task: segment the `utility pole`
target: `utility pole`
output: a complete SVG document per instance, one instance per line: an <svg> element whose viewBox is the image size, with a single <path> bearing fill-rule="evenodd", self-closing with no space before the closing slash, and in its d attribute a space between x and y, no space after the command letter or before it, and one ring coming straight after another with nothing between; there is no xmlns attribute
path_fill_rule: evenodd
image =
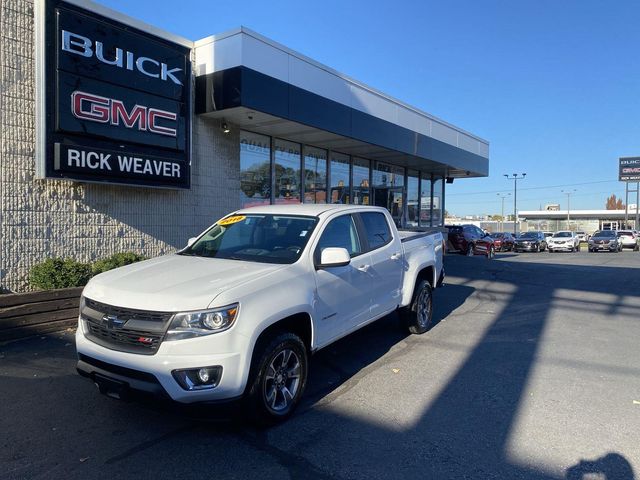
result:
<svg viewBox="0 0 640 480"><path fill-rule="evenodd" d="M497 194L501 199L501 204L502 202L501 211L501 232L504 232L504 201L506 197L511 195L511 193L503 194L499 193Z"/></svg>
<svg viewBox="0 0 640 480"><path fill-rule="evenodd" d="M514 236L517 236L518 225L517 202L517 181L525 178L526 173L522 173L520 177L519 174L515 173L511 176L505 173L504 176L509 180L514 180Z"/></svg>
<svg viewBox="0 0 640 480"><path fill-rule="evenodd" d="M576 192L576 188L571 190L560 190L563 194L567 195L567 230L570 230L570 197L572 194Z"/></svg>

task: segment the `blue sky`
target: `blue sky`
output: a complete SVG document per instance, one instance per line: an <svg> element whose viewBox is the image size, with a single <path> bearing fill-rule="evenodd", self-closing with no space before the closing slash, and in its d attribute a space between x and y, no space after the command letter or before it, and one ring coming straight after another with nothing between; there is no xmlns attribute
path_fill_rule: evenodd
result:
<svg viewBox="0 0 640 480"><path fill-rule="evenodd" d="M457 181L447 189L447 211L459 214L500 213L499 192L511 192L514 184L503 177L504 173L527 172L526 180L518 183L518 209L536 209L547 203L559 203L566 209L566 197L560 190L576 190L571 197L571 208L603 208L608 194L624 195L624 184L617 182L617 157L640 155L640 36L636 30L640 15L640 1L449 1L324 1L320 2L284 1L196 1L102 0L102 4L193 40L243 25L391 95L490 141L490 177ZM511 211L511 196L504 207Z"/></svg>

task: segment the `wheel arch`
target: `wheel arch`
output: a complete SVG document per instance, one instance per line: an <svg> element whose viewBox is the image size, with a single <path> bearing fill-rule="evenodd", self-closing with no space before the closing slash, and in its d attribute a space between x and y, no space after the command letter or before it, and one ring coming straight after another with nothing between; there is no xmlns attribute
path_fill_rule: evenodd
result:
<svg viewBox="0 0 640 480"><path fill-rule="evenodd" d="M411 291L406 293L403 297L403 305L410 305L411 301L412 301L417 287L422 280L427 280L433 289L435 289L437 282L436 273L436 269L434 265L428 264L430 265L424 265L417 273L413 280L411 287Z"/></svg>
<svg viewBox="0 0 640 480"><path fill-rule="evenodd" d="M292 333L300 337L310 357L312 352L313 338L314 332L312 319L309 313L305 312L298 312L300 313L291 314L273 322L263 328L257 337L250 354L249 367L246 375L244 393L246 394L256 370L258 357L255 353L264 348L272 337L280 333Z"/></svg>

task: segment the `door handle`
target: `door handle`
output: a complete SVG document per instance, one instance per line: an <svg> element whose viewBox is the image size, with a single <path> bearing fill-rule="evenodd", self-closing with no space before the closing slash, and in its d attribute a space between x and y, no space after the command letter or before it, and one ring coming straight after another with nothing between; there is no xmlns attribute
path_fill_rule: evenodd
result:
<svg viewBox="0 0 640 480"><path fill-rule="evenodd" d="M358 270L362 272L367 272L370 266L371 265L361 265L357 267Z"/></svg>
<svg viewBox="0 0 640 480"><path fill-rule="evenodd" d="M392 254L390 258L392 259L390 260L397 260L401 258L401 256L400 252L395 252L397 253Z"/></svg>

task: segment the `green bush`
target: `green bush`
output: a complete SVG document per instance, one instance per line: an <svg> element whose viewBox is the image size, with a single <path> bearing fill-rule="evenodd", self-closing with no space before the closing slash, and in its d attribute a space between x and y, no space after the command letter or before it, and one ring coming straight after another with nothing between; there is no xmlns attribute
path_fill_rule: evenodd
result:
<svg viewBox="0 0 640 480"><path fill-rule="evenodd" d="M48 290L54 289L84 286L92 276L92 265L68 259L52 258L54 259L48 259L41 263L33 266L30 272L29 279L31 286L37 289Z"/></svg>
<svg viewBox="0 0 640 480"><path fill-rule="evenodd" d="M92 276L116 268L143 260L146 258L133 252L125 252L116 254L91 264L78 262L70 259L64 259L58 258L48 259L41 263L34 265L30 271L29 280L31 286L37 289L46 290L84 286Z"/></svg>
<svg viewBox="0 0 640 480"><path fill-rule="evenodd" d="M145 257L133 252L125 252L121 253L117 253L104 259L96 261L92 266L93 274L94 275L116 268L134 263L145 259Z"/></svg>

